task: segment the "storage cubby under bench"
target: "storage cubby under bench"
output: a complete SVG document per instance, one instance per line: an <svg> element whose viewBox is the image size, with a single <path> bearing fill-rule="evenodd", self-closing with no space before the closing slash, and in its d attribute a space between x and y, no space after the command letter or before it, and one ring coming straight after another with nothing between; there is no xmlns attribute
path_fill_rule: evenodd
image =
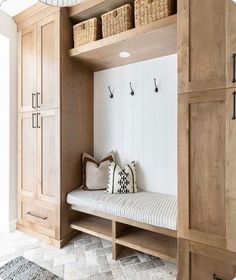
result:
<svg viewBox="0 0 236 280"><path fill-rule="evenodd" d="M176 262L177 254L177 233L176 229L177 213L177 200L175 196L171 195L156 193L144 192L140 192L133 194L109 194L104 191L87 191L79 189L68 194L67 201L72 209L80 213L79 218L71 223L71 228L83 232L108 240L112 242L112 248L113 258L117 259L123 247L127 247L164 259Z"/></svg>

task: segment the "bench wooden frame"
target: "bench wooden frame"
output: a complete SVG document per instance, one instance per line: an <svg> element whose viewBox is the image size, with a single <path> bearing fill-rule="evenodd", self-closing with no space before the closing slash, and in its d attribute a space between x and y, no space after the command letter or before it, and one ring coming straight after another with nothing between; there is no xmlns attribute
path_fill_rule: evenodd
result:
<svg viewBox="0 0 236 280"><path fill-rule="evenodd" d="M117 259L123 247L126 247L164 259L169 261L176 262L177 258L177 231L165 228L159 227L112 215L97 211L82 207L71 205L70 208L75 211L79 212L79 218L75 221L71 223L71 228L75 230L83 232L108 240L112 242L112 253L113 259Z"/></svg>

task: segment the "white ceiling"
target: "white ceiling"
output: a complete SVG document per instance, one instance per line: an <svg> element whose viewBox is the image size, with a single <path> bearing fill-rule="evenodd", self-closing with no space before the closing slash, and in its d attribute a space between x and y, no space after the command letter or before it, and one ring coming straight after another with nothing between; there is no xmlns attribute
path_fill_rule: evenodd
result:
<svg viewBox="0 0 236 280"><path fill-rule="evenodd" d="M34 4L38 2L38 0L5 0L0 8L2 10L11 16L14 16L19 13L28 8ZM2 1L4 0L0 0L0 4Z"/></svg>

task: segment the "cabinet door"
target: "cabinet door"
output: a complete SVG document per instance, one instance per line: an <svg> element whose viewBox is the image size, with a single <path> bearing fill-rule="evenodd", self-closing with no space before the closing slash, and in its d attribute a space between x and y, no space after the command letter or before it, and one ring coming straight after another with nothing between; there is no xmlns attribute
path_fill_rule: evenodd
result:
<svg viewBox="0 0 236 280"><path fill-rule="evenodd" d="M18 54L19 65L18 88L19 96L18 107L18 111L21 112L31 111L36 109L36 81L37 73L36 75L37 67L37 62L36 25L33 25L19 32L18 37L18 47L19 45Z"/></svg>
<svg viewBox="0 0 236 280"><path fill-rule="evenodd" d="M39 126L38 135L38 160L39 164L38 169L39 178L38 185L38 199L48 202L56 203L60 203L60 141L59 118L59 110L45 110L38 113L38 128Z"/></svg>
<svg viewBox="0 0 236 280"><path fill-rule="evenodd" d="M232 87L236 87L236 3L231 0L228 0L227 5L228 5L227 10L228 11L227 18L227 31L228 29L227 38L227 78L228 84L227 86L228 88Z"/></svg>
<svg viewBox="0 0 236 280"><path fill-rule="evenodd" d="M46 109L59 108L60 94L60 11L38 22L37 27L38 41L37 39L38 49L38 84L37 103L37 107L42 109Z"/></svg>
<svg viewBox="0 0 236 280"><path fill-rule="evenodd" d="M226 197L227 225L226 231L227 241L227 250L236 252L236 193L236 88L232 89L228 89L227 92L227 136L226 134L227 140L227 156L226 175L227 177L226 184L227 182Z"/></svg>
<svg viewBox="0 0 236 280"><path fill-rule="evenodd" d="M227 2L232 0L178 0L178 44L179 66L179 92L193 92L205 90L225 88L226 86L226 32L226 17Z"/></svg>
<svg viewBox="0 0 236 280"><path fill-rule="evenodd" d="M18 137L19 144L18 147L18 174L19 194L32 198L36 197L37 193L37 159L38 155L37 142L37 130L36 126L37 120L36 121L37 116L36 113L29 113L25 113L19 114L19 118L18 129L19 130Z"/></svg>
<svg viewBox="0 0 236 280"><path fill-rule="evenodd" d="M178 175L179 222L179 227L178 231L181 238L189 239L198 242L225 249L226 247L226 162L226 131L227 127L226 116L226 90L219 90L212 92L201 92L197 94L185 94L179 97L179 150Z"/></svg>
<svg viewBox="0 0 236 280"><path fill-rule="evenodd" d="M213 279L232 280L236 275L236 254L219 249L192 242L185 240L180 239L178 246L178 255L179 253L178 262L178 280L208 280Z"/></svg>

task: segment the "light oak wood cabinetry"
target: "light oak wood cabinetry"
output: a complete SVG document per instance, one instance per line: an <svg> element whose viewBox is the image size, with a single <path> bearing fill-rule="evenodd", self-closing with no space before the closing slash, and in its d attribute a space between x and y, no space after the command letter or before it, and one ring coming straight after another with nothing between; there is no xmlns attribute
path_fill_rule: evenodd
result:
<svg viewBox="0 0 236 280"><path fill-rule="evenodd" d="M235 77L236 61L236 30L235 26L236 18L236 4L230 0L222 0L218 1L210 0L178 0L178 74L179 87L178 128L178 236L180 240L178 248L179 270L178 280L213 279L234 279L236 272L236 184L236 149L235 145L236 133L236 81Z"/></svg>
<svg viewBox="0 0 236 280"><path fill-rule="evenodd" d="M234 67L236 62L234 54L236 53L236 31L235 27L236 17L236 4L231 0L222 0L218 1L212 0L179 0L178 5L178 47L179 67L178 71L179 77L179 92L184 93L234 87L236 84Z"/></svg>
<svg viewBox="0 0 236 280"><path fill-rule="evenodd" d="M206 280L210 279L214 280L232 280L236 275L236 254L212 247L207 246L197 243L190 241L179 239L179 251L178 268L179 266L178 280L199 280L197 279Z"/></svg>
<svg viewBox="0 0 236 280"><path fill-rule="evenodd" d="M233 140L236 136L236 120L234 119L235 111L235 101L232 88L212 91L179 95L179 167L179 226L178 233L180 237L224 249L236 252L236 226L234 221L236 208L235 199L235 178L234 171L236 167L236 153Z"/></svg>
<svg viewBox="0 0 236 280"><path fill-rule="evenodd" d="M72 46L72 27L67 15L66 9L53 8L42 4L35 5L15 18L18 26L19 36L19 168L19 212L18 227L23 230L34 233L60 247L75 233L68 225L75 214L68 207L65 202L67 193L81 185L80 163L82 151L93 153L93 73L85 67L69 58L68 51Z"/></svg>

